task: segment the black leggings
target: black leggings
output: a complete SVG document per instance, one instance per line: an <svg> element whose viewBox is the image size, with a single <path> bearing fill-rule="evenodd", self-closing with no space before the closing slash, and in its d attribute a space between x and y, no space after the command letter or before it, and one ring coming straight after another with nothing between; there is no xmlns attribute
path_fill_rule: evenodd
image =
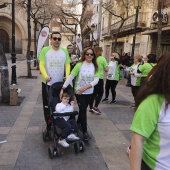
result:
<svg viewBox="0 0 170 170"><path fill-rule="evenodd" d="M142 160L141 166L141 170L153 170Z"/></svg>
<svg viewBox="0 0 170 170"><path fill-rule="evenodd" d="M135 102L136 104L136 96L139 90L139 86L132 86L131 84L131 91L133 95Z"/></svg>
<svg viewBox="0 0 170 170"><path fill-rule="evenodd" d="M81 124L82 129L83 133L86 133L87 131L87 108L91 99L92 95L93 94L87 94L77 95L76 93L75 97L76 96L77 103L79 108L79 113L77 121L78 124Z"/></svg>
<svg viewBox="0 0 170 170"><path fill-rule="evenodd" d="M103 79L99 79L99 80L98 84L94 86L94 90L89 106L90 104L90 109L92 109L94 101L95 99L95 105L93 106L98 107L99 104L102 98L104 91L103 86L104 82L103 84Z"/></svg>
<svg viewBox="0 0 170 170"><path fill-rule="evenodd" d="M43 107L45 121L47 122L47 118L49 114L48 101L47 87L49 90L50 86L48 84L46 88L46 84L44 83L42 83L42 93Z"/></svg>
<svg viewBox="0 0 170 170"><path fill-rule="evenodd" d="M107 78L105 88L105 96L107 99L109 95L109 91L111 87L112 96L112 100L115 100L116 96L116 90L115 90L118 83L118 81L114 80L108 80Z"/></svg>

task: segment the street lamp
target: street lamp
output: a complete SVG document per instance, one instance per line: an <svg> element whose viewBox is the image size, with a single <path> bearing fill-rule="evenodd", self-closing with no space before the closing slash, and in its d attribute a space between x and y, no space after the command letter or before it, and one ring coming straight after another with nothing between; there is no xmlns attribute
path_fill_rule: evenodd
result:
<svg viewBox="0 0 170 170"><path fill-rule="evenodd" d="M15 45L15 0L12 0L12 51L11 55L12 65L12 75L11 73L12 77L11 80L11 84L17 84L16 77L16 60Z"/></svg>
<svg viewBox="0 0 170 170"><path fill-rule="evenodd" d="M138 19L139 9L141 9L142 4L142 0L134 0L134 7L136 10L136 14L134 27L134 31L133 42L132 47L131 58L134 58L135 42L136 40L136 30L138 22Z"/></svg>
<svg viewBox="0 0 170 170"><path fill-rule="evenodd" d="M92 41L92 47L93 45L93 41L95 40L93 34L95 30L95 28L96 28L94 24L92 24L90 28L91 29Z"/></svg>

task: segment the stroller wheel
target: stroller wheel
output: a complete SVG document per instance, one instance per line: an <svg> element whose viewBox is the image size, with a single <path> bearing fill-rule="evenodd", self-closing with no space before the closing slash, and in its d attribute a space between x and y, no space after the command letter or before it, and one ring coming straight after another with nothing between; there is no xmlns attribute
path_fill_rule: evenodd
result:
<svg viewBox="0 0 170 170"><path fill-rule="evenodd" d="M81 140L79 143L79 150L80 152L84 152L84 144Z"/></svg>
<svg viewBox="0 0 170 170"><path fill-rule="evenodd" d="M53 156L57 156L55 157L59 156L59 152L57 147L53 149Z"/></svg>
<svg viewBox="0 0 170 170"><path fill-rule="evenodd" d="M76 154L77 154L79 150L78 151L78 147L77 143L74 143L74 149Z"/></svg>
<svg viewBox="0 0 170 170"><path fill-rule="evenodd" d="M54 155L52 147L49 147L48 150L49 155L50 159L53 159L54 157Z"/></svg>

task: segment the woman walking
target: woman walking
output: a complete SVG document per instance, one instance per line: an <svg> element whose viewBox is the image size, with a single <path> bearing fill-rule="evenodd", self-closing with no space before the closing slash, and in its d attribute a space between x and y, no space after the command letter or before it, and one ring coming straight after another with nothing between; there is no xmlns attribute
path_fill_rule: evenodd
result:
<svg viewBox="0 0 170 170"><path fill-rule="evenodd" d="M100 115L101 113L101 112L98 107L99 104L102 98L104 91L103 87L104 85L103 78L104 80L104 71L107 72L109 70L107 61L106 61L105 57L102 56L102 48L100 47L95 47L94 50L95 54L97 58L98 69L99 75L99 80L98 84L94 86L94 91L92 97L92 98L89 105L90 105L90 109L89 112L95 113ZM95 101L94 108L93 106L94 100Z"/></svg>
<svg viewBox="0 0 170 170"><path fill-rule="evenodd" d="M156 55L154 54L149 54L147 57L148 61L147 59L147 62L142 65L140 65L138 69L138 73L141 73L141 87L144 85L145 81L145 79L148 75L151 70L156 64Z"/></svg>
<svg viewBox="0 0 170 170"><path fill-rule="evenodd" d="M75 86L74 88L75 94L79 109L79 113L77 123L81 126L83 133L83 139L86 140L90 139L91 138L87 131L87 108L89 104L90 99L91 99L94 88L94 87L98 82L99 80L98 67L95 54L93 50L94 49L88 48L83 51L80 62L76 64L76 65L69 76L66 80L64 84L62 89L65 89L71 82L74 78L75 76L76 78ZM60 97L63 92L63 90L61 90Z"/></svg>
<svg viewBox="0 0 170 170"><path fill-rule="evenodd" d="M111 87L112 97L112 102L111 100L110 104L115 103L116 103L116 99L115 101L116 95L116 90L115 90L119 80L120 76L120 67L121 61L119 57L119 54L117 53L112 53L111 56L111 61L109 63L109 67L108 65L109 69L108 74L105 87L105 98L101 101L103 102L108 101L108 98L110 89Z"/></svg>
<svg viewBox="0 0 170 170"><path fill-rule="evenodd" d="M149 80L141 89L138 94L137 101L138 108L136 112L130 129L134 132L132 139L131 145L130 160L130 170L170 170L170 154L169 150L170 146L170 90L170 54L167 54L164 59L159 62L154 71L152 75L148 80Z"/></svg>
<svg viewBox="0 0 170 170"><path fill-rule="evenodd" d="M135 103L133 103L131 107L136 107L136 96L139 90L141 79L141 73L137 73L138 68L140 65L141 60L142 60L141 56L137 55L138 56L134 56L134 64L129 68L130 70L129 74L131 75L131 91L133 95Z"/></svg>

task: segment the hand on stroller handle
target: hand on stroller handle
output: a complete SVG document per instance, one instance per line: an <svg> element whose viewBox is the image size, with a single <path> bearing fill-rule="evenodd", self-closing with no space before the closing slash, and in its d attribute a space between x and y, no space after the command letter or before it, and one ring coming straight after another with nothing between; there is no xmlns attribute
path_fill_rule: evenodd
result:
<svg viewBox="0 0 170 170"><path fill-rule="evenodd" d="M46 77L45 79L47 83L51 81L52 77Z"/></svg>

